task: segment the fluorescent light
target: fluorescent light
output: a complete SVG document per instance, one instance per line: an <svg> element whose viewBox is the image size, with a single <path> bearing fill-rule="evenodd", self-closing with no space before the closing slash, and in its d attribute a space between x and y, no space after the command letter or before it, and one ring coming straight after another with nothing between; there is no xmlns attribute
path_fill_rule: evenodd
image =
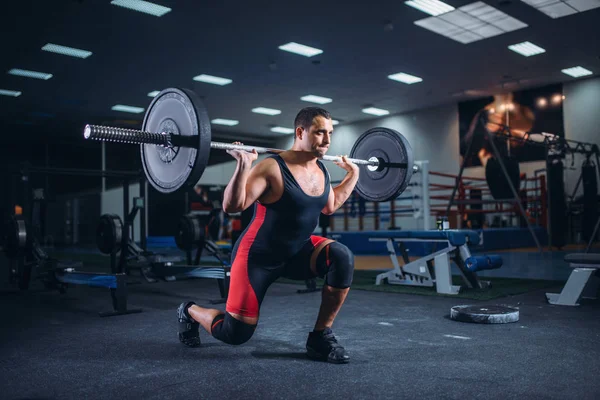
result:
<svg viewBox="0 0 600 400"><path fill-rule="evenodd" d="M546 50L528 41L508 46L509 49L522 55L527 57L539 54L545 53Z"/></svg>
<svg viewBox="0 0 600 400"><path fill-rule="evenodd" d="M23 92L17 91L2 89L0 89L0 95L15 97L17 97L21 95L22 93Z"/></svg>
<svg viewBox="0 0 600 400"><path fill-rule="evenodd" d="M272 116L281 114L281 110L274 109L262 107L259 107L252 109L252 112L260 114L270 115Z"/></svg>
<svg viewBox="0 0 600 400"><path fill-rule="evenodd" d="M521 21L481 1L468 4L457 9L443 14L422 19L414 22L417 25L461 43L466 44L499 35L529 26Z"/></svg>
<svg viewBox="0 0 600 400"><path fill-rule="evenodd" d="M308 57L311 57L323 53L322 49L319 49L304 45L293 42L291 42L284 45L277 47L281 50L301 55Z"/></svg>
<svg viewBox="0 0 600 400"><path fill-rule="evenodd" d="M7 72L12 75L13 75L26 77L38 79L47 80L53 77L53 75L48 73L39 72L27 70L19 69L12 69Z"/></svg>
<svg viewBox="0 0 600 400"><path fill-rule="evenodd" d="M390 114L388 110L386 110L373 107L363 108L362 111L363 113L370 114L378 116L382 116Z"/></svg>
<svg viewBox="0 0 600 400"><path fill-rule="evenodd" d="M435 16L454 10L455 8L443 2L436 0L411 0L404 3L409 6L429 14Z"/></svg>
<svg viewBox="0 0 600 400"><path fill-rule="evenodd" d="M337 125L341 122L340 121L333 119L332 120L332 125Z"/></svg>
<svg viewBox="0 0 600 400"><path fill-rule="evenodd" d="M308 102L310 102L320 104L324 104L331 103L332 99L324 97L313 95L307 95L302 97L301 96L301 100Z"/></svg>
<svg viewBox="0 0 600 400"><path fill-rule="evenodd" d="M423 80L422 78L401 72L402 73L398 73L391 75L388 76L389 79L398 81L407 84L412 84L420 82L424 81Z"/></svg>
<svg viewBox="0 0 600 400"><path fill-rule="evenodd" d="M600 3L596 0L542 0L544 1L536 0L521 0L525 3L533 7L554 19L560 18L580 12L583 12L600 7Z"/></svg>
<svg viewBox="0 0 600 400"><path fill-rule="evenodd" d="M295 132L295 130L291 128L288 128L276 126L276 127L271 128L272 133L273 132L286 134L290 134Z"/></svg>
<svg viewBox="0 0 600 400"><path fill-rule="evenodd" d="M234 126L239 124L239 121L235 120L225 119L217 118L217 119L210 120L212 124L230 126Z"/></svg>
<svg viewBox="0 0 600 400"><path fill-rule="evenodd" d="M153 92L149 92L147 95L150 97L155 97L161 92L159 91L151 91Z"/></svg>
<svg viewBox="0 0 600 400"><path fill-rule="evenodd" d="M114 111L120 111L125 112L134 113L138 114L144 112L144 108L124 105L116 105L111 108Z"/></svg>
<svg viewBox="0 0 600 400"><path fill-rule="evenodd" d="M576 66L578 67L567 68L569 69L563 69L561 72L576 78L579 77L591 75L593 74L593 72L584 68L580 66Z"/></svg>
<svg viewBox="0 0 600 400"><path fill-rule="evenodd" d="M232 80L227 78L218 77L205 74L201 74L193 78L194 81L196 81L213 84L223 86L232 83Z"/></svg>
<svg viewBox="0 0 600 400"><path fill-rule="evenodd" d="M41 50L55 53L84 59L92 55L93 53L89 51L64 46L50 43L48 43L42 47Z"/></svg>
<svg viewBox="0 0 600 400"><path fill-rule="evenodd" d="M166 7L153 3L141 0L112 0L111 4L144 13L159 17L171 11L171 8Z"/></svg>

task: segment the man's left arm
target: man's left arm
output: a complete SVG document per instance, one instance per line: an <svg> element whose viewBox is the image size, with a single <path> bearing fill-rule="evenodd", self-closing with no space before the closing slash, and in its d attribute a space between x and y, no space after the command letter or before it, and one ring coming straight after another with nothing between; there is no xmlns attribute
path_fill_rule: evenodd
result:
<svg viewBox="0 0 600 400"><path fill-rule="evenodd" d="M326 205L322 210L322 214L331 215L343 205L350 196L355 187L359 177L359 169L357 165L348 161L346 156L342 156L342 162L335 162L335 164L346 170L347 173L341 183L331 190L330 191L328 201Z"/></svg>

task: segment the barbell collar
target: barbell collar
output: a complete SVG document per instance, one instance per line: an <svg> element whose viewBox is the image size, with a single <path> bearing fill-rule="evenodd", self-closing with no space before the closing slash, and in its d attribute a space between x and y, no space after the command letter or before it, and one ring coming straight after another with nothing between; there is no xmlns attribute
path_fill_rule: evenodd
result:
<svg viewBox="0 0 600 400"><path fill-rule="evenodd" d="M169 133L156 133L139 130L105 126L93 125L86 125L84 129L84 138L96 140L140 145L143 144L149 144L167 147L182 147L197 148L197 141L193 136L177 135L173 135ZM239 150L251 152L255 149L258 154L279 154L285 150L277 149L211 141L210 144L211 149L230 150ZM408 168L407 163L386 162L375 160L367 160L351 158L347 158L348 161L358 165L366 165L375 166L383 168ZM341 162L343 158L336 156L324 155L321 159L326 161ZM418 172L418 167L413 164L413 172Z"/></svg>

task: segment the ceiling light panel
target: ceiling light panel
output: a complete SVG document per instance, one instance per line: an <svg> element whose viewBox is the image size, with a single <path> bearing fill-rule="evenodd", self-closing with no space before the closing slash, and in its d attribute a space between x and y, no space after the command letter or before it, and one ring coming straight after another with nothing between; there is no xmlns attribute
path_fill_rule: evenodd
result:
<svg viewBox="0 0 600 400"><path fill-rule="evenodd" d="M235 120L218 118L216 119L211 120L211 121L212 124L228 126L235 126L239 124L239 121Z"/></svg>
<svg viewBox="0 0 600 400"><path fill-rule="evenodd" d="M161 92L159 91L151 91L153 92L149 92L147 95L150 97L155 97Z"/></svg>
<svg viewBox="0 0 600 400"><path fill-rule="evenodd" d="M252 112L260 114L270 115L272 116L281 114L281 110L274 109L263 107L259 107L252 109Z"/></svg>
<svg viewBox="0 0 600 400"><path fill-rule="evenodd" d="M119 105L114 105L111 109L114 111L126 112L131 113L138 114L144 112L144 108L131 106L123 105L117 104Z"/></svg>
<svg viewBox="0 0 600 400"><path fill-rule="evenodd" d="M41 50L54 53L83 59L87 58L93 54L92 52L88 51L60 45L48 43L42 47Z"/></svg>
<svg viewBox="0 0 600 400"><path fill-rule="evenodd" d="M362 109L362 112L368 114L379 116L381 116L388 115L390 111L373 107L369 107L367 108Z"/></svg>
<svg viewBox="0 0 600 400"><path fill-rule="evenodd" d="M0 95L12 97L17 97L21 95L22 93L23 92L17 91L2 89L0 89Z"/></svg>
<svg viewBox="0 0 600 400"><path fill-rule="evenodd" d="M290 134L295 132L295 129L277 126L272 128L271 127L271 131L277 133Z"/></svg>
<svg viewBox="0 0 600 400"><path fill-rule="evenodd" d="M389 79L393 80L407 84L412 84L420 82L424 81L423 80L422 78L408 74L401 72L399 73L393 74L388 76Z"/></svg>
<svg viewBox="0 0 600 400"><path fill-rule="evenodd" d="M113 0L110 4L117 6L148 14L155 16L160 17L166 14L173 9L166 7L153 3L141 0Z"/></svg>
<svg viewBox="0 0 600 400"><path fill-rule="evenodd" d="M600 1L596 0L521 0L525 3L533 7L554 19L555 19L582 12L588 11L600 7Z"/></svg>
<svg viewBox="0 0 600 400"><path fill-rule="evenodd" d="M535 55L541 54L546 52L546 50L528 41L508 46L509 49L524 56L529 57Z"/></svg>
<svg viewBox="0 0 600 400"><path fill-rule="evenodd" d="M332 102L333 100L329 98L319 96L315 95L308 95L301 97L301 100L318 104L327 104Z"/></svg>
<svg viewBox="0 0 600 400"><path fill-rule="evenodd" d="M482 2L475 2L438 16L433 16L413 22L417 25L424 28L449 38L464 44L470 43L526 27L528 25Z"/></svg>
<svg viewBox="0 0 600 400"><path fill-rule="evenodd" d="M213 84L217 85L222 86L229 84L233 82L231 79L220 77L205 74L201 74L193 78L194 81L196 81Z"/></svg>
<svg viewBox="0 0 600 400"><path fill-rule="evenodd" d="M434 16L440 15L450 11L454 10L455 8L443 2L436 0L411 0L404 3L409 6Z"/></svg>
<svg viewBox="0 0 600 400"><path fill-rule="evenodd" d="M12 75L25 77L37 79L47 80L53 77L53 75L52 74L34 71L19 69L12 69L7 72Z"/></svg>
<svg viewBox="0 0 600 400"><path fill-rule="evenodd" d="M293 42L291 42L284 45L277 47L281 50L301 55L308 57L312 57L319 54L323 53L323 50Z"/></svg>
<svg viewBox="0 0 600 400"><path fill-rule="evenodd" d="M563 69L561 72L576 78L579 77L592 75L593 73L592 71L588 70L587 69L580 66L576 66L578 67L567 68L569 69Z"/></svg>

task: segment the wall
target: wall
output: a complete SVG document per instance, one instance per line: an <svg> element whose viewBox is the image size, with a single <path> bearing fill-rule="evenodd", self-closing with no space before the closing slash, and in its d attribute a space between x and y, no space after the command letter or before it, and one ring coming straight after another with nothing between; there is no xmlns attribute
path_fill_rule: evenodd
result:
<svg viewBox="0 0 600 400"><path fill-rule="evenodd" d="M594 78L575 81L564 85L563 92L565 99L563 107L566 138L579 141L600 144L600 78ZM567 194L571 194L576 184L580 174L582 161L584 159L582 155L576 155L574 166L575 170L569 169L565 171L565 183ZM570 155L565 161L565 166L570 167L571 163ZM580 187L575 196L582 195L582 188Z"/></svg>

